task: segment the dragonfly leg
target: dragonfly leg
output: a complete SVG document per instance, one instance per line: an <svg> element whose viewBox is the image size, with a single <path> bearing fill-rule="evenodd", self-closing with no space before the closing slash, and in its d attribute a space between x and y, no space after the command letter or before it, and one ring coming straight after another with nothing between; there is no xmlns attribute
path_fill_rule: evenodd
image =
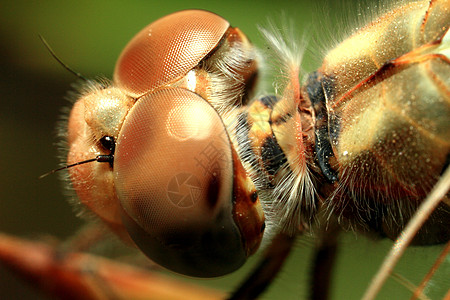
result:
<svg viewBox="0 0 450 300"><path fill-rule="evenodd" d="M338 251L338 237L339 229L336 225L333 229L329 227L323 232L315 249L312 261L312 267L310 279L310 299L321 300L329 299L329 295L331 284L333 267L334 267Z"/></svg>
<svg viewBox="0 0 450 300"><path fill-rule="evenodd" d="M270 245L266 250L261 260L253 271L249 275L243 283L230 295L229 300L233 300L254 299L264 292L276 276L281 269L293 246L296 236L292 236L282 233L280 233L275 236Z"/></svg>

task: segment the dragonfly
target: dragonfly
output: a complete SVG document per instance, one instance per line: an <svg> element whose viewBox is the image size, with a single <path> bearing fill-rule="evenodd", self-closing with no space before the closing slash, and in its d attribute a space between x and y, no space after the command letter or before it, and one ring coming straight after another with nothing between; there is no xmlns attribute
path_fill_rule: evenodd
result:
<svg viewBox="0 0 450 300"><path fill-rule="evenodd" d="M448 243L448 180L445 171L448 164L449 141L448 74L448 1L402 3L383 13L328 53L321 67L300 82L301 49L287 41L276 29L262 30L281 70L281 81L274 95L259 95L255 88L261 71L258 67L261 55L238 28L231 27L225 19L206 11L182 11L155 21L134 37L119 58L112 83L87 80L68 118L69 122L62 132L67 142L67 161L70 183L80 203L96 216L125 242L136 246L155 262L171 270L191 276L206 277L223 275L238 269L262 243L279 250L285 241L288 252L296 235L319 231L325 237L322 250L333 261L336 231L349 229L395 240L434 187L444 184L443 195L422 229L414 233L412 243L419 245ZM330 261L324 259L317 262L317 272Z"/></svg>

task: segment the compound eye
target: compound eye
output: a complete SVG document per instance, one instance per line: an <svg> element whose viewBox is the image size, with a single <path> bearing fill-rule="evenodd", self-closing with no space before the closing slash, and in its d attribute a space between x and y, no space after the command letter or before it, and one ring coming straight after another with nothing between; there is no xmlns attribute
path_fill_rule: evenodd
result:
<svg viewBox="0 0 450 300"><path fill-rule="evenodd" d="M118 86L131 96L136 97L179 79L184 76L212 51L219 44L230 24L224 19L214 13L198 10L187 10L174 13L157 20L146 27L131 40L121 54L115 68L114 79Z"/></svg>
<svg viewBox="0 0 450 300"><path fill-rule="evenodd" d="M167 268L186 275L201 277L211 277L223 275L233 271L243 264L247 256L243 245L241 233L233 218L233 166L231 145L223 123L217 113L210 104L196 94L183 89L162 89L140 99L127 115L117 141L114 169L114 179L118 197L122 207L122 216L124 224L135 243L150 259Z"/></svg>

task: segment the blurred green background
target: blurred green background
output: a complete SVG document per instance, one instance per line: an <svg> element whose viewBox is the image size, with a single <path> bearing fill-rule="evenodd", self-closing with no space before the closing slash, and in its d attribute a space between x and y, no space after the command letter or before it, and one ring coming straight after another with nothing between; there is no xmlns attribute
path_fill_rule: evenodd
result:
<svg viewBox="0 0 450 300"><path fill-rule="evenodd" d="M59 118L61 109L70 105L65 96L76 78L62 68L49 54L38 38L38 34L43 35L59 56L74 69L91 78L101 75L110 78L118 55L131 37L147 24L178 9L199 8L213 11L229 20L232 25L240 28L259 46L263 45L257 29L257 24L266 24L268 18L279 20L285 17L293 20L297 27L299 42L306 30L312 48L319 49L337 37L334 28L344 28L344 24L334 24L328 19L339 19L342 15L353 14L334 8L326 0L313 5L308 1L267 1L249 2L230 0L221 2L193 0L189 1L18 1L0 4L0 142L0 231L19 236L35 238L45 234L63 239L69 237L83 222L75 216L62 191L62 185L55 175L38 181L38 176L58 166L55 124ZM344 238L335 276L332 299L358 299L391 244L387 241L375 242L366 240L362 235L346 234ZM275 283L263 298L268 299L305 299L308 289L307 282L309 262L313 240L300 241L296 250ZM403 263L400 273L417 283L438 253L440 247L429 247L425 249L412 249ZM0 266L0 299L48 299ZM221 279L193 281L230 291L247 272L244 270ZM408 291L396 282L390 282L379 299L408 299ZM449 286L450 264L447 260L433 289L442 294ZM305 64L307 71L312 71L320 61L321 51L315 50L306 53ZM350 3L344 6L351 10L357 6ZM271 91L270 85L263 90Z"/></svg>

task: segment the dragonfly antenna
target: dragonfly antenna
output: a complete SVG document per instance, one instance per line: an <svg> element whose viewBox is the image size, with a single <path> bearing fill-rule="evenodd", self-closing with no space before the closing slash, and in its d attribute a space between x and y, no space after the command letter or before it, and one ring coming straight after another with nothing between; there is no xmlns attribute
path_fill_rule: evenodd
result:
<svg viewBox="0 0 450 300"><path fill-rule="evenodd" d="M106 162L110 163L113 161L114 157L113 155L98 155L97 157L79 162L74 163L74 164L63 166L63 167L52 170L38 177L38 179L41 179L49 175L62 170L70 168L76 166L92 162L96 161L97 162Z"/></svg>
<svg viewBox="0 0 450 300"><path fill-rule="evenodd" d="M87 82L90 80L84 76L80 73L75 71L72 69L59 58L47 42L42 35L39 34L39 38L40 38L44 45L56 61L63 67L71 73L78 77L79 78Z"/></svg>

